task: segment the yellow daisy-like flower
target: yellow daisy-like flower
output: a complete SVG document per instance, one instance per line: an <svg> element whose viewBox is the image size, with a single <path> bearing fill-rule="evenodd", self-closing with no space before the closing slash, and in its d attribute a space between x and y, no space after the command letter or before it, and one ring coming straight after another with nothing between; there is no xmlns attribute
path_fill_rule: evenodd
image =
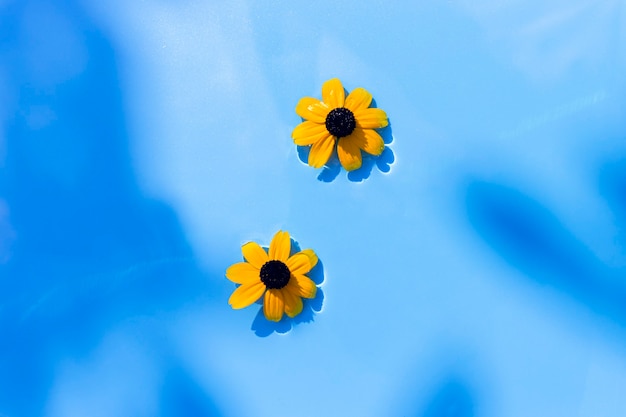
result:
<svg viewBox="0 0 626 417"><path fill-rule="evenodd" d="M307 249L290 256L291 248L291 239L289 233L285 231L278 231L274 236L270 244L268 253L261 246L254 242L245 243L242 247L243 256L246 262L237 263L229 267L226 272L226 277L237 284L241 284L232 294L228 303L235 309L244 308L254 303L264 295L263 308L265 317L269 320L277 322L283 317L283 313L292 318L301 313L303 308L302 298L314 298L317 291L316 284L306 275L317 264L318 259L313 250Z"/></svg>
<svg viewBox="0 0 626 417"><path fill-rule="evenodd" d="M339 79L334 78L325 82L322 87L322 100L308 97L301 98L296 107L296 113L306 121L296 127L292 133L292 137L296 145L303 146L311 146L308 160L308 164L315 168L321 167L329 161L336 144L337 153L340 163L348 172L361 167L362 159L361 150L378 157L383 152L385 145L383 139L374 129L382 128L388 126L388 119L386 113L381 109L369 107L372 101L372 95L366 90L360 87L355 89L346 97L344 87Z"/></svg>

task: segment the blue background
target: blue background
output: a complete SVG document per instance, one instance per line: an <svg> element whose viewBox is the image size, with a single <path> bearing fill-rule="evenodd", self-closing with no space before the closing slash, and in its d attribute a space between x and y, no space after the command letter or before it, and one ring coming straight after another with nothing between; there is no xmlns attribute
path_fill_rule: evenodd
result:
<svg viewBox="0 0 626 417"><path fill-rule="evenodd" d="M0 0L0 416L413 416L436 417L546 416L623 417L626 411L626 7L622 0L356 2L232 1L92 1ZM348 90L365 86L389 115L391 127L384 130L389 150L350 175L334 166L317 171L305 165L289 134L300 121L293 109L301 96L320 97L323 81L338 76ZM250 239L266 245L278 229L288 230L302 248L315 248L323 264L314 272L322 290L300 318L271 325L258 315L259 305L235 312L226 303L235 286L224 277L225 268L241 259L240 245Z"/></svg>

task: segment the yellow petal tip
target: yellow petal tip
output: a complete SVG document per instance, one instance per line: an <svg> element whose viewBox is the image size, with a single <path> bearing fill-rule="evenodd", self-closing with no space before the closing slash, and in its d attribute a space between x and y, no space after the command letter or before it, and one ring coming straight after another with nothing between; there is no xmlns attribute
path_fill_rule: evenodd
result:
<svg viewBox="0 0 626 417"><path fill-rule="evenodd" d="M311 249L306 249L301 251L301 253L306 254L309 259L309 263L310 261L311 268L315 267L315 266L318 262L318 257L315 252Z"/></svg>
<svg viewBox="0 0 626 417"><path fill-rule="evenodd" d="M354 171L360 168L361 166L361 164L351 164L353 165L348 165L344 166L344 169L349 172Z"/></svg>

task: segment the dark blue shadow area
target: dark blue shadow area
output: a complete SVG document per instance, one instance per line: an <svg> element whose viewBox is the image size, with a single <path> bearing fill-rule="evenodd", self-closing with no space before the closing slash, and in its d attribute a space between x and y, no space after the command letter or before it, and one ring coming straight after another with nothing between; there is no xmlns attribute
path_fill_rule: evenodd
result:
<svg viewBox="0 0 626 417"><path fill-rule="evenodd" d="M475 410L476 407L474 397L469 388L462 380L452 377L440 385L434 395L426 405L424 411L417 414L418 416L429 417L473 417L476 415Z"/></svg>
<svg viewBox="0 0 626 417"><path fill-rule="evenodd" d="M348 180L354 182L361 182L370 177L370 176L375 165L381 173L389 173L391 166L395 161L395 156L391 148L386 146L381 155L377 156L368 154L362 151L362 166L358 169L347 173ZM333 182L339 175L342 170L342 167L338 159L335 144L335 149L330 159L322 169L317 178L320 182ZM386 145L392 144L393 138L391 125L377 131L382 137ZM297 146L298 157L303 163L307 164L310 150L310 146Z"/></svg>
<svg viewBox="0 0 626 417"><path fill-rule="evenodd" d="M160 398L160 417L179 417L184 416L197 417L218 417L222 415L215 404L207 397L203 389L191 378L189 373L184 370L180 369L174 369L167 373Z"/></svg>
<svg viewBox="0 0 626 417"><path fill-rule="evenodd" d="M114 50L108 41L73 2L20 1L4 7L0 20L0 54L10 85L10 93L0 99L0 106L10 109L12 116L4 123L7 142L6 160L0 176L0 199L7 204L15 237L11 256L0 268L0 414L14 416L43 415L59 363L73 357L90 354L109 330L126 318L172 310L211 291L205 275L199 269L175 213L164 204L145 198L138 189L132 167Z"/></svg>
<svg viewBox="0 0 626 417"><path fill-rule="evenodd" d="M618 240L622 247L626 247L626 159L609 162L603 166L599 174L599 190L601 194L606 200L615 215L614 219L619 231Z"/></svg>
<svg viewBox="0 0 626 417"><path fill-rule="evenodd" d="M308 323L314 321L314 316L322 310L324 299L324 295L323 290L319 287L324 281L324 270L322 261L319 259L317 265L307 274L315 283L318 287L316 295L313 299L302 299L303 303L303 311L293 319L285 315L279 322L273 322L266 319L264 315L261 300L256 302L261 306L252 324L251 328L258 337L266 337L274 333L285 334L292 330L292 328L301 323ZM301 251L299 244L292 239L292 244L291 255Z"/></svg>
<svg viewBox="0 0 626 417"><path fill-rule="evenodd" d="M622 324L626 324L626 282L623 278L623 270L615 270L600 262L590 250L570 233L549 210L520 191L499 184L477 181L469 185L466 196L466 207L469 220L481 237L503 258L536 282L552 286L568 294L593 311L606 316Z"/></svg>

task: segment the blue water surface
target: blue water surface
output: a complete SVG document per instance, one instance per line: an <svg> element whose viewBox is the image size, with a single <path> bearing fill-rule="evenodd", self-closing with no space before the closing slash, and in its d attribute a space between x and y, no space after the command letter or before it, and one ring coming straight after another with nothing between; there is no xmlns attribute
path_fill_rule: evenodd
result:
<svg viewBox="0 0 626 417"><path fill-rule="evenodd" d="M486 1L310 2L198 1L0 0L0 417L143 416L396 416L451 417L541 416L622 417L626 414L626 61L626 6L622 0ZM389 116L391 126L381 131L388 147L380 157L366 157L362 168L347 174L334 158L320 171L305 165L308 149L294 146L290 133L301 120L293 111L301 96L320 97L323 81L339 76L347 90L365 86ZM267 246L276 230L288 230L300 248L314 248L322 261L313 276L321 289L299 318L267 323L257 305L234 311L226 303L235 286L223 276L227 267L241 260L241 244L251 240Z"/></svg>

